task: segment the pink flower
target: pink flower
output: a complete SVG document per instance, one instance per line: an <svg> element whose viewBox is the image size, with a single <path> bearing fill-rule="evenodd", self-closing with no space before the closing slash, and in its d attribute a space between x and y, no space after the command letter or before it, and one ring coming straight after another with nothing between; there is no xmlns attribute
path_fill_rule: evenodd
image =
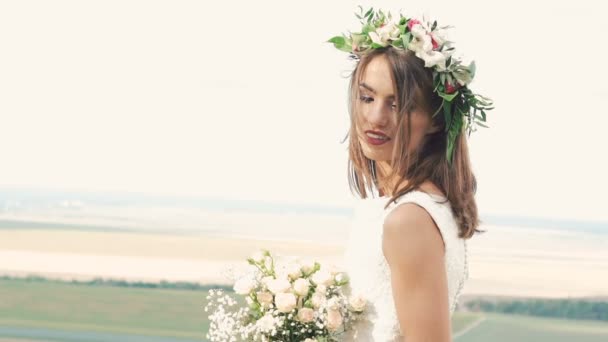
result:
<svg viewBox="0 0 608 342"><path fill-rule="evenodd" d="M434 38L433 36L431 39L431 40L433 48L433 50L434 50L438 49L439 45Z"/></svg>
<svg viewBox="0 0 608 342"><path fill-rule="evenodd" d="M415 19L410 19L408 22L408 28L411 32L411 30L414 25L421 24L421 22L419 20Z"/></svg>
<svg viewBox="0 0 608 342"><path fill-rule="evenodd" d="M451 94L455 92L457 89L457 87L453 85L446 81L445 84L445 91L447 94Z"/></svg>

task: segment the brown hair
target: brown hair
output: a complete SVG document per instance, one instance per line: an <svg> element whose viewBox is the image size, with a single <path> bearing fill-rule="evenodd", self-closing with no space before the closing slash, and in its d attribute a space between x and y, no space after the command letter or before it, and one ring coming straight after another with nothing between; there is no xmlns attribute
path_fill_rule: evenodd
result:
<svg viewBox="0 0 608 342"><path fill-rule="evenodd" d="M359 83L366 67L373 58L382 55L386 56L392 73L398 111L397 116L397 127L391 165L392 171L391 177L397 177L401 181L392 189L393 195L385 207L386 208L400 196L418 188L426 179L443 191L446 196L459 227L459 237L470 238L477 232L485 232L477 229L480 222L476 202L474 197L476 190L476 179L472 171L469 158L466 135L463 131L455 141L451 168L446 157L447 137L445 117L441 111L442 99L434 92L432 70L424 67L424 61L417 57L410 50L400 50L390 47L375 49L361 56L351 75L349 90L349 110L351 124L348 136L349 140L348 180L351 191L363 199L368 197L367 189L372 190L372 184L378 187L376 162L367 158L363 153L356 132ZM421 106L431 115L432 126L438 126L438 130L425 136L414 153L407 153L411 134L409 121L412 110ZM398 189L406 179L408 185ZM406 119L408 124L404 125Z"/></svg>

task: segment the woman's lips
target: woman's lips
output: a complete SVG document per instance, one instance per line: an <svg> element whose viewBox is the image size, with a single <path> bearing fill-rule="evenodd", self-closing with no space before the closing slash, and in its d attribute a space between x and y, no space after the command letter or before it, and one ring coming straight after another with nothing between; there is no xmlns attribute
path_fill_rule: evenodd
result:
<svg viewBox="0 0 608 342"><path fill-rule="evenodd" d="M369 131L365 131L365 134L368 142L373 145L381 145L389 141L390 139L387 135L381 132L368 130Z"/></svg>

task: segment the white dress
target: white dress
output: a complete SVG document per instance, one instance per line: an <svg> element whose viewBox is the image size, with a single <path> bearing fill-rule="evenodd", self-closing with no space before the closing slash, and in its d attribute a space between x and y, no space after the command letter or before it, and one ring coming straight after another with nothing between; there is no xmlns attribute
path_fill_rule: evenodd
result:
<svg viewBox="0 0 608 342"><path fill-rule="evenodd" d="M343 267L350 277L350 283L346 289L347 293L358 293L364 295L369 302L364 314L354 324L351 329L342 335L341 341L381 342L402 341L402 336L393 299L389 268L382 250L382 235L384 219L398 204L412 202L427 210L440 230L445 246L445 267L447 275L450 315L453 313L465 281L468 277L467 249L466 240L458 237L458 227L451 211L449 202L439 203L444 197L415 190L400 197L386 209L383 208L389 198L385 196L359 200L355 208L355 215L343 258Z"/></svg>

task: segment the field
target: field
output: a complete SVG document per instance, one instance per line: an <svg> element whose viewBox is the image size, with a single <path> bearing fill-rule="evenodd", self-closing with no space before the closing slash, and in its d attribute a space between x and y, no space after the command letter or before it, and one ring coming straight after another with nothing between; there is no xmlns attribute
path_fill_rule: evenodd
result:
<svg viewBox="0 0 608 342"><path fill-rule="evenodd" d="M206 291L133 288L79 285L46 281L0 280L0 342L81 341L191 342L204 340L204 333L208 328L204 310ZM452 324L455 338L457 342L498 341L575 341L591 342L608 340L608 325L600 322L548 319L519 316L457 312L454 316ZM471 324L475 324L474 328L466 330Z"/></svg>
<svg viewBox="0 0 608 342"><path fill-rule="evenodd" d="M580 342L603 342L608 341L608 323L597 321L585 321L552 319L513 315L493 314L484 314L484 320L474 328L454 340L460 342L479 342L483 341L502 342L512 341L557 342L575 341Z"/></svg>

